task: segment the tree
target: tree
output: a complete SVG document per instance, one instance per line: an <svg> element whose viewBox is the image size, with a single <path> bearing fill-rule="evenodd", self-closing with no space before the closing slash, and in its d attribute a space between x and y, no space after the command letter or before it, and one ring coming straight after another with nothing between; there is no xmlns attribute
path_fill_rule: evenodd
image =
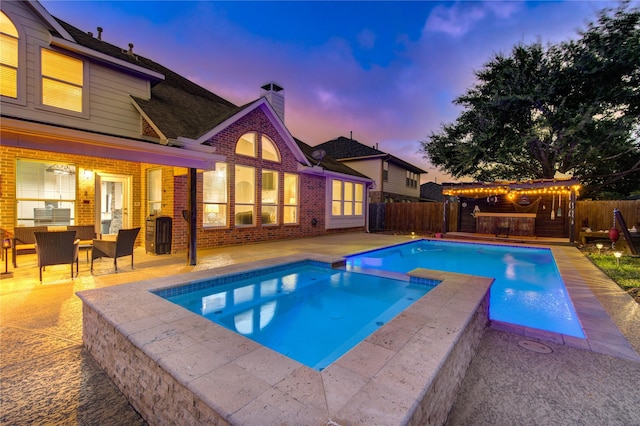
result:
<svg viewBox="0 0 640 426"><path fill-rule="evenodd" d="M544 47L539 43L515 46L509 55L496 54L476 75L477 83L453 102L464 109L454 123L445 125L421 144L424 155L435 165L457 177L470 176L480 181L552 178L559 172L577 177L584 183L587 196L593 196L602 191L615 192L624 195L640 188L640 8L630 9L628 3L624 3L615 10L606 9L601 12L597 23L591 23L578 40Z"/></svg>

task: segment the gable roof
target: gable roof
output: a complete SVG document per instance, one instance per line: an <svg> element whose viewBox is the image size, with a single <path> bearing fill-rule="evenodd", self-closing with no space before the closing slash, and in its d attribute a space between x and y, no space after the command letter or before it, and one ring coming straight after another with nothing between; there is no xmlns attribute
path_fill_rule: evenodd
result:
<svg viewBox="0 0 640 426"><path fill-rule="evenodd" d="M219 126L243 116L249 110L261 107L273 112L272 108L264 98L253 101L243 106L238 106L157 63L151 60L120 48L97 38L55 17L55 22L79 45L124 63L131 64L131 73L140 68L151 71L148 75L152 85L150 100L132 96L133 104L160 134L161 138L178 140L183 139L195 141L207 136ZM282 132L295 155L306 167L318 163L311 157L310 146L293 137L275 113L269 114L275 122L277 128ZM348 175L369 180L366 176L326 156L320 163L322 167L332 172ZM59 36L58 31L54 28L52 36ZM61 40L62 47L70 48Z"/></svg>
<svg viewBox="0 0 640 426"><path fill-rule="evenodd" d="M323 168L337 173L346 174L359 177L370 180L370 178L359 172L358 172L328 155L323 157L320 161L314 157L313 153L317 150L317 147L313 147L305 143L298 139L294 138L297 144L299 145L307 159L311 164L318 165Z"/></svg>
<svg viewBox="0 0 640 426"><path fill-rule="evenodd" d="M407 170L416 173L427 173L427 172L397 157L379 150L376 148L365 145L353 139L342 136L337 138L323 143L316 146L316 149L322 149L330 156L340 161L368 159L374 159L379 158L384 161L388 161L399 165Z"/></svg>

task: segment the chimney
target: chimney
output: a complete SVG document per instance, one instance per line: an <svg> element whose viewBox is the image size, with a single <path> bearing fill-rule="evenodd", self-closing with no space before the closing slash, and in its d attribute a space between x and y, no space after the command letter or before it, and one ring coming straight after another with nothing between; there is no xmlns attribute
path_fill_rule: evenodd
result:
<svg viewBox="0 0 640 426"><path fill-rule="evenodd" d="M103 28L101 27L97 27L98 36L98 40L102 40L102 36Z"/></svg>
<svg viewBox="0 0 640 426"><path fill-rule="evenodd" d="M269 102L279 117L284 124L284 90L281 86L273 82L271 82L266 84L261 87L261 96L265 97Z"/></svg>

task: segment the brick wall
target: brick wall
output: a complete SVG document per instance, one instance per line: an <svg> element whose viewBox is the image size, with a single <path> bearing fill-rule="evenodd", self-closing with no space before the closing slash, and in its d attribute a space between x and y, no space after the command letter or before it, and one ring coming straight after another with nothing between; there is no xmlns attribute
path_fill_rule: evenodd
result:
<svg viewBox="0 0 640 426"><path fill-rule="evenodd" d="M298 173L298 162L285 141L262 110L258 108L214 137L208 142L217 149L215 153L226 157L229 174L229 215L227 228L203 228L202 223L202 170L197 174L197 248L203 248L289 238L300 238L347 231L363 231L365 227L357 228L325 230L325 177ZM148 215L147 192L147 169L161 167L163 184L162 205L162 215L173 217L172 228L172 252L187 251L187 224L182 217L182 210L187 208L187 169L181 168L109 159L0 146L0 169L1 189L0 210L1 228L12 232L16 222L15 211L15 164L17 158L31 159L37 161L58 162L75 164L77 168L77 197L75 217L75 224L91 224L95 222L95 173L104 173L132 176L132 226L145 228L145 219ZM254 167L256 171L257 189L261 188L262 169L279 171L279 182L278 225L262 226L261 221L259 192L256 197L256 226L235 228L233 181L236 164ZM262 160L260 150L257 158L235 155L236 141L245 133L253 131L268 135L280 151L281 163ZM282 202L284 195L284 172L296 174L299 179L299 203L298 224L282 225ZM138 244L143 244L145 232L141 232L138 238ZM146 126L146 133L152 133L150 126ZM312 219L316 219L316 226L312 225Z"/></svg>
<svg viewBox="0 0 640 426"><path fill-rule="evenodd" d="M95 181L96 173L118 174L132 176L132 189L131 193L132 209L131 215L133 227L144 226L144 201L146 197L140 188L142 170L140 163L79 155L49 152L2 146L0 150L0 175L2 180L1 184L0 211L0 228L13 232L17 220L15 200L16 196L15 186L16 180L16 162L18 158L37 161L67 163L76 165L76 207L74 224L79 225L93 224L95 220L94 213L96 208L95 201ZM139 237L139 243L142 236L142 232Z"/></svg>
<svg viewBox="0 0 640 426"><path fill-rule="evenodd" d="M266 116L261 110L254 110L245 117L221 132L210 140L209 144L216 147L216 154L225 156L228 167L228 179L230 183L229 198L229 215L227 228L204 228L202 214L202 173L197 174L197 203L199 207L197 215L197 248L204 248L289 238L300 238L346 231L338 229L329 231L325 230L325 178L298 173L298 162L283 139ZM235 165L250 166L256 168L257 189L261 187L261 169L275 170L279 172L279 225L262 226L258 193L257 204L256 226L235 228L234 194L233 189ZM281 163L262 160L260 150L257 158L235 155L235 143L244 133L258 131L258 141L261 134L267 134L276 145L281 154ZM173 252L187 250L187 224L181 217L181 211L187 208L187 175L175 175L173 185L175 189L173 212L174 216L173 241ZM295 225L283 225L281 204L284 190L283 172L299 175L299 222ZM314 217L317 222L315 226L311 225ZM365 230L361 228L348 231Z"/></svg>

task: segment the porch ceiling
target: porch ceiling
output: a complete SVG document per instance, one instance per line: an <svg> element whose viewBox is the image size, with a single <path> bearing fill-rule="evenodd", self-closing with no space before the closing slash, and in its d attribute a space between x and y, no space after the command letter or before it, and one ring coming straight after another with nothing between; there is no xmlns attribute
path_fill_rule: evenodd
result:
<svg viewBox="0 0 640 426"><path fill-rule="evenodd" d="M113 159L209 170L213 169L215 162L224 161L225 157L213 153L214 147L210 153L161 145L152 141L136 140L75 129L53 126L41 123L26 122L21 120L2 117L2 129L0 134L3 146L9 146L53 152L84 155Z"/></svg>

